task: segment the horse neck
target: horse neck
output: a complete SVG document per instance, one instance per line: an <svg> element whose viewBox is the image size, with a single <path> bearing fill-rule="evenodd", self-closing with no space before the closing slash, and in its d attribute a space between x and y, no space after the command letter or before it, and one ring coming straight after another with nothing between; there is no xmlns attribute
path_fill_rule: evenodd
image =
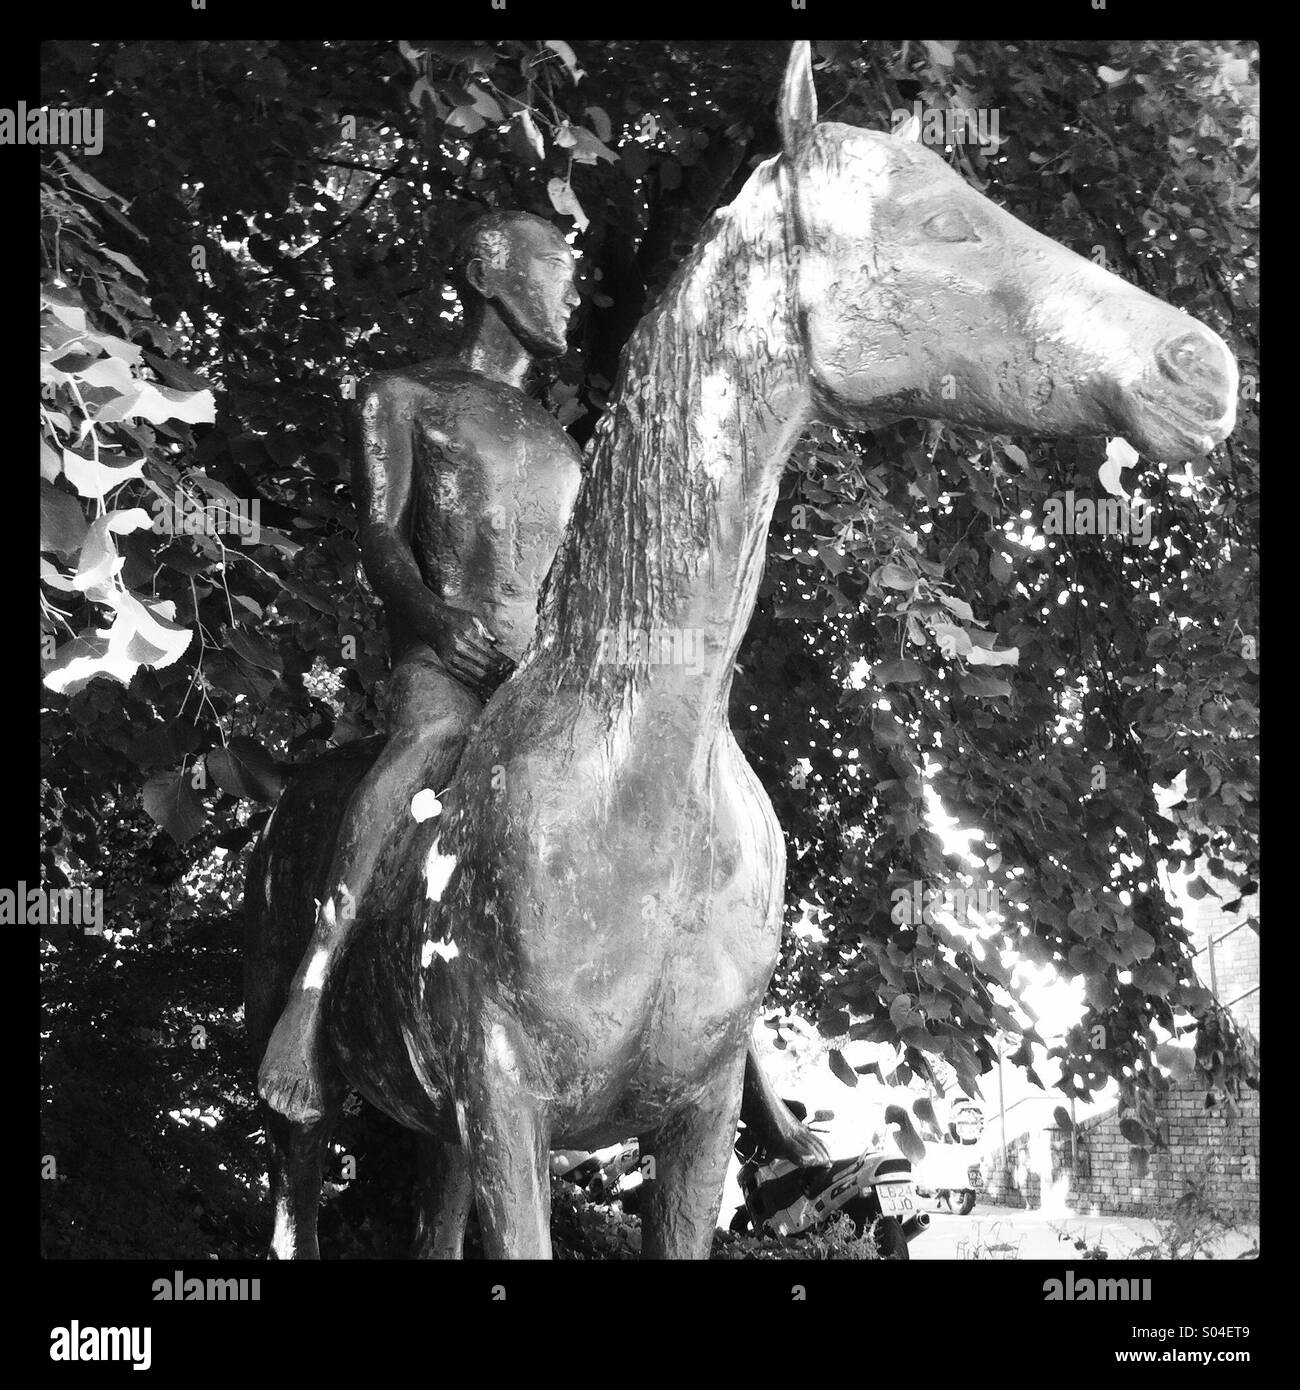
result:
<svg viewBox="0 0 1300 1390"><path fill-rule="evenodd" d="M772 161L755 171L736 200L715 218L697 249L679 269L656 309L643 320L625 349L614 401L599 427L569 528L547 581L535 652L551 667L558 686L581 687L587 700L627 710L667 697L678 714L722 725L736 655L754 605L782 468L808 416L811 398L794 301L794 265L783 222L778 170Z"/></svg>

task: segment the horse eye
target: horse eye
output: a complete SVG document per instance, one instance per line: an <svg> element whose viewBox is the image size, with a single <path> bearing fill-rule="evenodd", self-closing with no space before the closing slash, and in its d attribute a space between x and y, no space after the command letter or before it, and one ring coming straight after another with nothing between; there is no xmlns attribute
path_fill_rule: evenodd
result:
<svg viewBox="0 0 1300 1390"><path fill-rule="evenodd" d="M979 239L973 227L961 212L951 209L946 209L935 214L922 224L924 232L933 239L948 242L974 241Z"/></svg>

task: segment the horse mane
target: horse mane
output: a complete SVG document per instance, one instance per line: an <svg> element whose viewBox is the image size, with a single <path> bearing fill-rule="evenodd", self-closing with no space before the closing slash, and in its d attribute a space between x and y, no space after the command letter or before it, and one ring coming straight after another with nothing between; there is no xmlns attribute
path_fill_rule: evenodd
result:
<svg viewBox="0 0 1300 1390"><path fill-rule="evenodd" d="M709 554L718 484L700 468L698 427L711 376L725 361L752 356L752 348L736 342L736 323L721 310L740 301L756 257L785 254L775 160L759 165L731 204L711 215L694 250L679 265L655 307L643 317L624 347L612 402L588 445L588 464L568 529L542 588L536 647L554 651L564 680L579 668L587 681L601 629L659 630L678 621L669 606L676 578L696 571ZM644 663L634 661L616 668L635 679Z"/></svg>

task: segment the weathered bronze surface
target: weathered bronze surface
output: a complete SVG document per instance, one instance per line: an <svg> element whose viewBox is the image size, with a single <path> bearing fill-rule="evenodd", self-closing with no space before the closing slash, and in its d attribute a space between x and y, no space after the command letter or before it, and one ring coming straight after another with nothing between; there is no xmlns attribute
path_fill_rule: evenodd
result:
<svg viewBox="0 0 1300 1390"><path fill-rule="evenodd" d="M549 1256L548 1148L601 1146L635 1132L656 1166L642 1218L647 1256L703 1258L709 1251L738 1112L749 1032L777 959L785 849L768 800L732 737L725 713L733 666L755 599L781 469L798 435L814 417L862 427L907 415L1027 435L1122 434L1149 457L1173 463L1208 451L1233 428L1237 367L1213 332L1031 230L981 197L933 154L912 141L817 120L808 46L795 45L781 98L782 155L756 170L735 202L717 217L627 346L613 404L595 435L572 518L546 581L535 638L475 725L439 815L389 826L372 875L372 921L353 943L326 1006L330 1066L380 1108L428 1137L430 1181L445 1195L426 1220L423 1253L454 1255L470 1200L476 1200L488 1256ZM270 979L296 960L277 901L289 901L315 846L301 825L253 868L253 957ZM278 1128L277 1253L312 1254L321 1121ZM338 774L306 792L323 800L348 791Z"/></svg>

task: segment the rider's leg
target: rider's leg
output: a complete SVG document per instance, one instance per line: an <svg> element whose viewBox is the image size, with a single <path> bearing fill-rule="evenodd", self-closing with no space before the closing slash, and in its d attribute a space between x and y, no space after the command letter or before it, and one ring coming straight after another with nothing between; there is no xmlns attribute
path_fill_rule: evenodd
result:
<svg viewBox="0 0 1300 1390"><path fill-rule="evenodd" d="M354 792L342 824L311 941L291 985L288 1003L274 1030L259 1072L259 1092L274 1110L301 1123L319 1118L322 1112L321 1010L330 979L358 917L359 906L380 854L410 811L416 793L427 788L438 792L450 782L470 728L481 709L480 702L449 675L431 652L421 647L406 655L394 670L390 686L390 736L376 763Z"/></svg>
<svg viewBox="0 0 1300 1390"><path fill-rule="evenodd" d="M323 1163L344 1090L340 1078L327 1076L323 1090L323 1115L319 1120L297 1123L267 1108L264 1124L269 1146L269 1174L274 1216L274 1230L269 1258L276 1259L319 1259L317 1220L321 1195Z"/></svg>

